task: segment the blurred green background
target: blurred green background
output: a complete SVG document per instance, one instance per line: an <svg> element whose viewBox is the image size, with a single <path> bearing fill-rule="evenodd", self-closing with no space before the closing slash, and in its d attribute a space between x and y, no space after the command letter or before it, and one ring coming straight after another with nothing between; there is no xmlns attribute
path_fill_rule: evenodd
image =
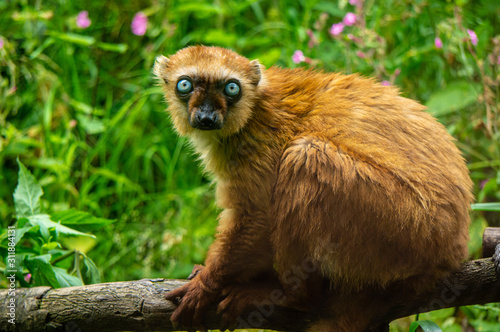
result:
<svg viewBox="0 0 500 332"><path fill-rule="evenodd" d="M400 87L403 95L421 101L448 129L465 155L473 178L478 203L500 202L500 115L500 2L496 0L422 1L387 0L293 1L252 0L230 1L157 0L126 2L113 0L99 1L43 1L13 0L0 2L0 226L2 230L2 255L6 256L5 229L16 221L13 195L18 179L17 157L31 171L43 189L42 210L51 215L72 208L115 221L73 224L74 229L96 235L96 239L75 236L59 240L55 233L51 245L34 235L18 244L19 252L30 256L50 253L56 246L60 250L76 249L93 259L103 282L160 277L179 278L187 276L194 263L201 263L214 235L217 212L213 202L214 190L209 177L204 176L187 142L173 132L163 99L150 71L158 54L168 55L187 45L204 44L228 47L251 59L258 58L265 66L306 67L347 73L358 72ZM498 304L437 312L429 315L447 331L500 331ZM492 203L485 208L478 204L472 214L470 250L472 259L480 257L482 232L487 225L500 227L499 206ZM408 328L406 319L393 326L395 330ZM41 284L26 277L26 284Z"/></svg>

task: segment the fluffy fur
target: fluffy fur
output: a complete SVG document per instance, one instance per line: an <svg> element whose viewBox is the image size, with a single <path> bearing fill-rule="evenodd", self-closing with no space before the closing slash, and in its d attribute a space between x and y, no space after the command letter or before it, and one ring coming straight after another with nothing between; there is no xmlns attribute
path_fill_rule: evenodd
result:
<svg viewBox="0 0 500 332"><path fill-rule="evenodd" d="M273 290L283 293L280 304L302 310L315 310L320 319L311 326L311 331L364 331L388 301L377 297L381 289L402 284L410 292L421 291L457 268L466 257L472 184L464 160L444 127L428 114L419 103L400 96L396 88L383 86L371 79L351 75L272 67L268 69L229 50L212 47L197 46L183 49L169 58L159 56L154 71L162 84L176 131L190 138L207 171L214 175L217 185L217 203L222 209L216 242L210 248L204 269L200 269L189 284L167 295L167 299L183 298L171 319L186 328L203 329L202 314L212 301L224 294L225 299L220 306L225 327L234 328L239 315L251 305L269 299ZM189 118L206 99L216 105L214 112L224 119L224 126L217 130L199 130L190 126ZM231 105L218 87L231 79L237 79L241 85L241 98ZM176 85L180 76L188 76L194 81L194 89L188 101L178 99Z"/></svg>

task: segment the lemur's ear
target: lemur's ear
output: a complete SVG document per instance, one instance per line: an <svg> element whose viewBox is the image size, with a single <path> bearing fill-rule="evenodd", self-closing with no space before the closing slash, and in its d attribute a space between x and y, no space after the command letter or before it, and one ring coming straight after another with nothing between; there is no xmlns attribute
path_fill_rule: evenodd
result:
<svg viewBox="0 0 500 332"><path fill-rule="evenodd" d="M169 64L170 60L166 57L162 55L161 55L156 58L156 60L154 66L153 72L157 78L163 80L166 84L168 83L165 74Z"/></svg>
<svg viewBox="0 0 500 332"><path fill-rule="evenodd" d="M265 69L263 65L257 60L252 60L250 63L252 76L251 78L252 82L254 85L258 85L261 79L262 75L262 71Z"/></svg>

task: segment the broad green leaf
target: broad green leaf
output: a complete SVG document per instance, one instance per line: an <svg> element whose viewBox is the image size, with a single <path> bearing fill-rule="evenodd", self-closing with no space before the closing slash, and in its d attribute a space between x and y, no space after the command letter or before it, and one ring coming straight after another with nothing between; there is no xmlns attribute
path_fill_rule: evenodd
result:
<svg viewBox="0 0 500 332"><path fill-rule="evenodd" d="M471 204L471 209L477 211L490 211L499 212L500 210L500 202L496 202L494 203L481 203Z"/></svg>
<svg viewBox="0 0 500 332"><path fill-rule="evenodd" d="M43 227L49 230L53 230L57 232L65 235L76 236L83 236L95 238L95 236L90 234L83 233L63 225L55 222L51 220L49 215L43 214L31 216L29 221L34 225L38 225L42 228Z"/></svg>
<svg viewBox="0 0 500 332"><path fill-rule="evenodd" d="M92 260L86 256L83 256L83 261L84 265L82 269L82 276L84 280L85 284L95 284L100 283L100 276L98 268Z"/></svg>
<svg viewBox="0 0 500 332"><path fill-rule="evenodd" d="M53 268L50 263L51 257L50 253L45 255L42 255L33 257L27 256L25 259L25 265L27 269L31 272L34 286L50 286L54 288L58 288L61 287L57 277Z"/></svg>
<svg viewBox="0 0 500 332"><path fill-rule="evenodd" d="M427 102L426 105L429 108L429 112L436 117L447 115L463 108L477 101L481 88L479 84L467 81L456 81L449 84L441 90L434 93Z"/></svg>
<svg viewBox="0 0 500 332"><path fill-rule="evenodd" d="M24 237L25 233L33 229L33 226L29 226L29 227L16 228L15 231L15 242L16 244Z"/></svg>
<svg viewBox="0 0 500 332"><path fill-rule="evenodd" d="M116 220L101 218L96 217L87 212L81 211L74 209L68 209L70 210L61 211L51 214L51 219L56 222L66 225L93 225L102 226L107 225L116 221Z"/></svg>
<svg viewBox="0 0 500 332"><path fill-rule="evenodd" d="M95 238L89 237L85 237L81 236L83 237L65 237L60 239L61 243L63 244L65 248L73 250L77 250L83 253L87 253L88 252L97 244L97 240Z"/></svg>
<svg viewBox="0 0 500 332"><path fill-rule="evenodd" d="M40 213L40 198L43 194L43 190L29 170L18 160L17 160L19 167L19 173L18 184L13 195L16 213L17 218L29 217Z"/></svg>
<svg viewBox="0 0 500 332"><path fill-rule="evenodd" d="M69 274L66 270L58 267L53 267L53 270L58 281L61 287L82 286L83 284L81 280L77 277Z"/></svg>
<svg viewBox="0 0 500 332"><path fill-rule="evenodd" d="M425 332L442 332L442 331L439 326L435 323L431 321L425 320L421 320L423 321L416 321L411 323L409 329L410 332L414 332L418 330L417 329L419 326Z"/></svg>

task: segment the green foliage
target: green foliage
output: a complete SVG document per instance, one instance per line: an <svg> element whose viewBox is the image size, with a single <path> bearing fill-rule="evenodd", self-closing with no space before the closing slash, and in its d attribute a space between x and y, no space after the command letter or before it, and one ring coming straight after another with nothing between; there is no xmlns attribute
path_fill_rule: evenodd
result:
<svg viewBox="0 0 500 332"><path fill-rule="evenodd" d="M95 239L95 236L78 231L65 225L79 224L84 227L90 224L108 225L112 220L93 217L87 213L74 210L60 211L52 216L42 213L41 200L43 193L42 188L26 167L18 160L19 169L18 184L14 192L14 203L16 210L17 223L15 228L5 228L0 235L0 239L8 239L15 243L15 252L10 252L8 244L0 246L1 255L6 258L2 269L5 274L15 272L17 280L24 286L31 285L36 286L49 285L55 288L80 285L87 283L94 283L100 281L98 269L89 257L76 249L68 249L63 243L74 238L88 238ZM11 260L9 254L15 254L15 259ZM83 268L79 261L83 256ZM68 270L73 270L69 274Z"/></svg>
<svg viewBox="0 0 500 332"><path fill-rule="evenodd" d="M26 287L23 272L32 274L31 285L45 284L59 286L96 282L99 272L105 281L126 280L148 277L187 277L194 263L201 263L214 234L217 213L211 179L203 174L185 141L173 132L160 91L150 75L156 55L175 53L179 48L195 44L212 44L231 48L252 59L257 58L266 66L300 66L351 73L357 72L400 87L403 94L422 101L456 139L467 160L475 185L477 204L473 205L470 246L471 258L479 257L482 231L487 226L500 226L498 203L500 199L500 58L500 2L487 0L469 1L357 1L362 5L354 6L348 1L291 1L247 0L238 1L176 0L142 1L126 4L121 1L89 2L78 1L50 2L14 0L0 2L0 225L2 257L7 257L8 225L16 225L16 261L19 282ZM491 306L447 311L444 318L434 318L445 332L467 325L485 331L499 322ZM134 35L130 24L139 11L149 19L145 35ZM330 34L331 25L341 23L349 11L356 15L356 24L344 26L342 34ZM91 21L88 27L78 27L77 16L84 9ZM15 163L18 158L32 170L34 177L20 164ZM300 50L304 56L298 60L292 55ZM468 29L478 35L476 43Z"/></svg>
<svg viewBox="0 0 500 332"><path fill-rule="evenodd" d="M431 321L425 320L417 320L419 321L412 322L409 329L410 332L415 332L419 327L422 331L427 332L442 332L442 331L437 324Z"/></svg>

